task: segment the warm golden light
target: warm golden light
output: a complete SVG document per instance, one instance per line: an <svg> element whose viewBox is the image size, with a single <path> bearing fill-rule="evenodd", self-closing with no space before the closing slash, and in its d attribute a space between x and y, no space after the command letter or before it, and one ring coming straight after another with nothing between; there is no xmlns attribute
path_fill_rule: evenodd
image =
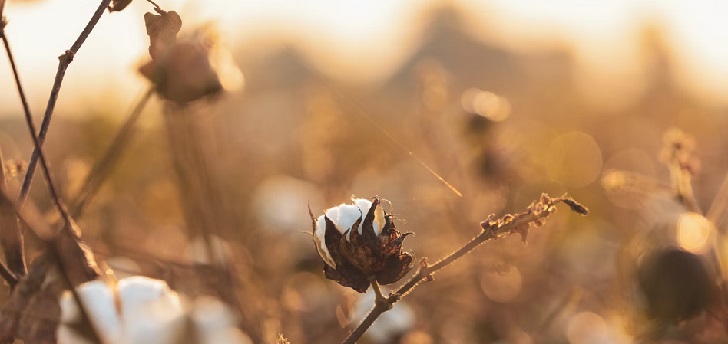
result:
<svg viewBox="0 0 728 344"><path fill-rule="evenodd" d="M498 95L494 93L473 88L470 88L461 96L461 103L464 110L470 113L475 113L496 122L502 121L508 118L511 113L511 105L507 98Z"/></svg>
<svg viewBox="0 0 728 344"><path fill-rule="evenodd" d="M714 225L707 219L703 216L699 214L691 212L687 212L679 216L677 227L677 239L680 246L686 250L695 253L699 253L704 251L708 245L710 237L714 233L715 229Z"/></svg>
<svg viewBox="0 0 728 344"><path fill-rule="evenodd" d="M521 273L517 267L507 267L505 271L501 271L500 269L484 273L481 279L481 287L486 296L494 301L502 303L507 303L513 301L520 293L523 283Z"/></svg>
<svg viewBox="0 0 728 344"><path fill-rule="evenodd" d="M564 185L572 187L583 187L591 183L598 177L601 172L603 162L601 151L598 145L591 135L581 132L571 132L559 136L552 140L552 141L544 153L547 158L545 159L546 169L552 179Z"/></svg>

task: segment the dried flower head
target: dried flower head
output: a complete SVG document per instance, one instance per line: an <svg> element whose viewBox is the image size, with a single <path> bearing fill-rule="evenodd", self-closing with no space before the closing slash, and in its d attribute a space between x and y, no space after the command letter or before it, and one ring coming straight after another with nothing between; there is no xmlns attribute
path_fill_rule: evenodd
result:
<svg viewBox="0 0 728 344"><path fill-rule="evenodd" d="M350 287L361 293L365 292L373 281L383 284L391 284L401 279L412 267L413 254L402 251L402 242L409 233L403 234L396 229L391 216L381 207L379 199L375 197L372 201L365 199L353 199L353 204L343 204L326 210L325 214L315 219L311 213L313 225L313 238L317 251L325 263L324 270L326 278L333 280L346 287Z"/></svg>
<svg viewBox="0 0 728 344"><path fill-rule="evenodd" d="M159 14L146 13L145 22L150 41L149 53L152 59L140 67L140 73L155 85L157 93L164 98L180 104L184 104L210 96L219 95L223 90L239 88L242 84L242 74L234 65L232 55L220 45L218 36L211 27L205 27L178 39L177 36L182 24L180 17L173 11L165 12L161 10Z"/></svg>

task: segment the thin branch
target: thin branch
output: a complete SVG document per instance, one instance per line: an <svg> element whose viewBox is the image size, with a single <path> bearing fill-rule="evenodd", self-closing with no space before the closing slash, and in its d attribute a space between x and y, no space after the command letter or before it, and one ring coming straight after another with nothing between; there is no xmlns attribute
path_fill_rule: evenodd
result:
<svg viewBox="0 0 728 344"><path fill-rule="evenodd" d="M0 263L0 275L8 284L12 289L18 282L18 279L9 269L4 263Z"/></svg>
<svg viewBox="0 0 728 344"><path fill-rule="evenodd" d="M109 147L104 154L101 159L97 161L88 174L79 192L71 203L71 214L73 218L79 218L88 202L95 196L106 177L115 165L120 154L126 148L135 129L143 109L151 98L154 90L150 88L135 105L130 114L112 141Z"/></svg>
<svg viewBox="0 0 728 344"><path fill-rule="evenodd" d="M74 57L99 20L103 13L110 4L111 0L101 0L100 4L89 21L84 29L68 51L59 57L59 64L57 72L48 102L37 138L39 145L36 146L31 156L18 198L21 208L26 198L30 188L35 170L36 165L41 156L39 148L41 148L45 140L55 106L66 70L72 61Z"/></svg>
<svg viewBox="0 0 728 344"><path fill-rule="evenodd" d="M9 268L15 276L22 276L28 272L25 264L24 245L23 233L13 214L13 221L8 220L3 231L14 231L14 233L5 232L2 236L2 245L6 259L7 267L1 264L3 269ZM27 123L32 123L32 118L26 96L22 86L18 70L10 44L5 33L5 29L6 23L4 19L0 19L0 38L2 40L11 69L24 112ZM4 164L0 155L0 173L2 180L0 181L4 186L6 182ZM17 277L15 281L9 280L4 272L3 275L12 288L17 282ZM34 136L34 130L31 130L31 135ZM4 216L12 216L9 214L4 214Z"/></svg>
<svg viewBox="0 0 728 344"><path fill-rule="evenodd" d="M509 214L494 221L494 214L481 223L482 231L467 243L450 254L430 266L425 258L421 259L418 271L403 285L395 291L389 293L387 297L377 299L373 308L365 318L341 344L353 344L359 339L380 315L392 308L393 304L409 293L422 282L432 280L435 273L451 264L486 241L502 238L518 232L524 240L531 225L541 226L546 218L556 211L556 204L562 202L569 206L572 210L583 215L588 214L588 209L565 195L557 198L552 198L543 193L539 202L534 201L525 212L514 215Z"/></svg>
<svg viewBox="0 0 728 344"><path fill-rule="evenodd" d="M68 272L69 264L62 254L59 240L63 240L57 234L50 231L46 224L42 222L41 217L33 206L21 208L19 202L13 202L6 188L0 188L0 200L11 204L19 221L27 228L29 233L38 240L47 248L46 255L36 258L36 261L44 259L47 263L57 267L60 275L69 288L75 300L79 307L82 324L88 325L89 331L86 333L94 343L103 343L99 334L92 322L90 314L75 288L74 282ZM24 279L19 283L31 283L31 279ZM71 227L71 222L66 222L63 227ZM47 275L44 269L43 276Z"/></svg>
<svg viewBox="0 0 728 344"><path fill-rule="evenodd" d="M159 5L155 3L155 2L151 0L147 0L147 2L153 5L156 12L160 13L164 12Z"/></svg>
<svg viewBox="0 0 728 344"><path fill-rule="evenodd" d="M725 212L728 207L728 173L722 183L709 209L706 214L706 218L714 224L719 231L724 232L723 228L719 224L719 223Z"/></svg>

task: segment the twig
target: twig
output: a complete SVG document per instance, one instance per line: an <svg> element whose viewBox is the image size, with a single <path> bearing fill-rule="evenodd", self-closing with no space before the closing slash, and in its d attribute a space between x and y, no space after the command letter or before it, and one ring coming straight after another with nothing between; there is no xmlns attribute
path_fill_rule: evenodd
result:
<svg viewBox="0 0 728 344"><path fill-rule="evenodd" d="M694 144L692 139L679 129L671 129L664 134L663 139L663 148L661 154L661 159L669 170L673 193L676 199L689 211L703 215L692 188L691 179L695 171L692 154Z"/></svg>
<svg viewBox="0 0 728 344"><path fill-rule="evenodd" d="M1 263L2 269L7 269L11 270L14 276L24 276L27 272L25 262L23 233L13 214L14 221L8 220L2 234L2 245L6 260L7 267ZM23 89L16 63L8 40L4 30L6 25L4 18L0 18L0 34L10 65L13 74L16 87L19 95L27 123L32 123L32 117L25 93ZM4 186L6 182L4 164L0 155L0 174L2 179L0 181ZM17 282L17 278L12 282L4 272L3 276L12 288ZM31 130L31 135L34 135L34 130ZM4 214L4 216L12 216L9 214ZM12 230L15 233L8 233Z"/></svg>
<svg viewBox="0 0 728 344"><path fill-rule="evenodd" d="M79 192L71 203L71 216L75 218L80 217L87 203L95 196L106 177L116 162L120 154L127 145L131 136L133 134L143 109L151 98L154 90L150 87L136 104L128 117L114 138L111 144L102 157L92 168L86 177Z"/></svg>
<svg viewBox="0 0 728 344"><path fill-rule="evenodd" d="M706 218L714 224L719 231L723 232L723 230L719 223L726 210L728 206L728 173L722 183L709 209L706 214Z"/></svg>
<svg viewBox="0 0 728 344"><path fill-rule="evenodd" d="M541 199L531 204L526 212L513 215L505 215L502 219L493 220L494 215L489 216L486 220L481 223L482 231L463 246L430 266L426 258L422 259L418 270L405 284L385 297L377 299L373 308L365 318L341 344L353 344L359 339L380 315L392 308L393 304L409 293L423 281L433 280L433 275L438 271L454 262L486 241L502 238L515 233L521 234L524 239L531 224L538 226L543 225L543 220L556 211L555 204L563 202L574 211L583 215L588 214L588 209L565 195L557 198L552 198L543 193Z"/></svg>
<svg viewBox="0 0 728 344"><path fill-rule="evenodd" d="M155 3L155 2L151 0L147 0L147 2L153 5L156 12L160 13L164 12L159 5Z"/></svg>
<svg viewBox="0 0 728 344"><path fill-rule="evenodd" d="M99 20L101 16L109 5L112 0L101 0L100 4L89 21L84 29L68 51L59 57L59 64L52 89L37 138L39 145L36 146L31 156L18 198L20 207L22 207L30 188L35 170L36 165L41 155L39 148L43 145L50 123L55 106L66 70L72 61L74 57Z"/></svg>
<svg viewBox="0 0 728 344"><path fill-rule="evenodd" d="M4 263L0 263L0 275L11 287L11 288L15 286L18 282L18 279L9 269Z"/></svg>
<svg viewBox="0 0 728 344"><path fill-rule="evenodd" d="M89 325L89 332L86 333L94 343L103 343L99 334L91 320L90 314L86 306L82 301L79 294L75 289L74 282L68 272L68 263L62 254L59 240L62 240L57 233L52 233L40 219L40 215L34 207L19 208L19 202L13 202L6 188L0 188L0 200L10 203L15 212L18 219L33 237L37 238L47 249L48 256L42 256L36 259L36 261L40 260L57 267L64 282L68 285L73 296L79 307L81 319L82 323ZM71 227L71 222L66 222L63 227ZM19 283L31 282L31 279L24 279ZM43 276L47 275L44 269ZM59 235L66 235L66 233L62 233Z"/></svg>

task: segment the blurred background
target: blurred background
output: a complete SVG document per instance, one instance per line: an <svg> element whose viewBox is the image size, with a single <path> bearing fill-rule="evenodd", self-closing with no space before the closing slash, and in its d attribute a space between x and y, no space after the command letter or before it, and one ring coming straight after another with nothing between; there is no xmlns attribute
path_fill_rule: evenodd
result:
<svg viewBox="0 0 728 344"><path fill-rule="evenodd" d="M635 277L641 256L658 247L682 247L711 264L715 251L720 271L722 203L715 203L725 176L728 115L728 3L720 1L427 0L309 1L158 0L161 9L178 11L183 21L182 34L202 28L214 33L235 64L220 76L243 74L236 86L223 96L178 107L156 98L143 110L140 129L79 221L84 237L100 258L118 271L164 278L176 289L191 294L214 294L238 304L243 328L255 342L271 342L281 333L293 343L340 342L369 306L366 297L323 278L322 263L313 246L308 205L316 215L353 197L378 196L388 200L385 209L397 216L399 230L415 232L404 248L433 262L479 233L479 222L492 213L521 212L544 191L555 197L566 192L593 210L587 218L562 210L529 236L527 246L517 236L486 244L414 291L374 326L363 341L377 343L630 343L646 331L645 304ZM46 146L54 173L66 198L75 196L92 166L104 153L125 117L149 85L137 70L149 57L143 14L154 10L148 2L135 0L124 11L105 14L68 69ZM8 1L5 11L9 36L34 115L39 116L45 106L60 56L83 28L98 2L90 0ZM9 68L0 68L0 146L5 159L26 160L32 150ZM678 128L692 147L690 171L696 200L703 212L715 208L711 218L688 212L673 196L669 164L659 154ZM710 343L725 340L725 329L703 316L699 321L679 324L677 341ZM54 213L44 185L37 180L31 194L35 204ZM227 279L217 278L204 264L218 259L228 264ZM201 254L211 246L221 256Z"/></svg>

